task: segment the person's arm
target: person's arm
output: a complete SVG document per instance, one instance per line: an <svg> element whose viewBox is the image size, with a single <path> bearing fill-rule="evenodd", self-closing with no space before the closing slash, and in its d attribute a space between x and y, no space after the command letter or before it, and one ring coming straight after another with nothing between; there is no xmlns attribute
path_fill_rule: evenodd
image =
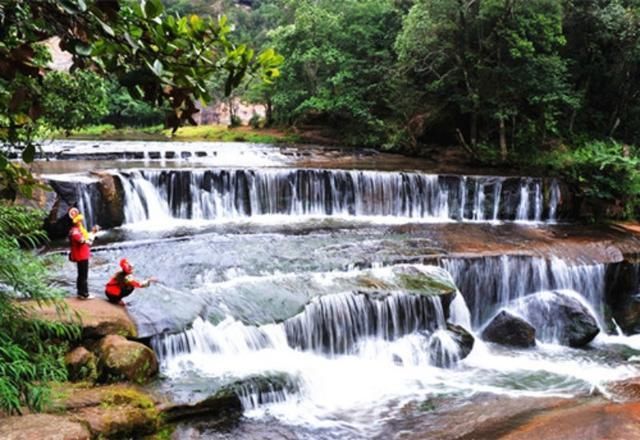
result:
<svg viewBox="0 0 640 440"><path fill-rule="evenodd" d="M72 242L78 243L81 244L85 242L85 241L79 229L75 228L70 234L70 238Z"/></svg>

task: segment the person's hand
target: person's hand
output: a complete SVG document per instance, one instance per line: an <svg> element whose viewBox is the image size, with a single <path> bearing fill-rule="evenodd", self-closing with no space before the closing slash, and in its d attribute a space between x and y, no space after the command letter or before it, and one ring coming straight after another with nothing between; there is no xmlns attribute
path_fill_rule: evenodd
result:
<svg viewBox="0 0 640 440"><path fill-rule="evenodd" d="M95 233L99 232L101 229L102 228L98 225L94 225L92 229L92 232Z"/></svg>

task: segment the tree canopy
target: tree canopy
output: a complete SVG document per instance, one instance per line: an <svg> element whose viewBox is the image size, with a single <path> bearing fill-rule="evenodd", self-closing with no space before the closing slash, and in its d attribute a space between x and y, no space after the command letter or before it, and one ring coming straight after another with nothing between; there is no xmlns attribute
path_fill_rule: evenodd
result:
<svg viewBox="0 0 640 440"><path fill-rule="evenodd" d="M160 0L144 0L136 2L93 0L42 0L37 2L9 0L0 5L0 144L23 150L22 157L27 162L33 159L36 146L34 140L38 134L38 123L44 114L45 80L49 58L44 42L52 37L60 37L60 48L73 54L72 70L91 70L103 76L109 76L125 87L134 98L141 98L155 105L167 105L171 110L167 116L167 124L175 128L186 123L193 123L193 114L197 112L196 101L208 102L212 97L207 84L211 77L225 75L224 88L227 95L249 74L268 82L278 76L278 67L283 59L271 48L258 53L244 44L236 44L232 37L232 27L224 15L216 19L195 15L183 16L166 13ZM0 151L1 180L12 181L15 171Z"/></svg>

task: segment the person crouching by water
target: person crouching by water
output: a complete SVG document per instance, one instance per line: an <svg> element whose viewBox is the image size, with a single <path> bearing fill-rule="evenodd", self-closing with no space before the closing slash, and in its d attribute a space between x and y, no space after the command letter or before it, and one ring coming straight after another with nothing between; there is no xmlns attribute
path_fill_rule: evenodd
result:
<svg viewBox="0 0 640 440"><path fill-rule="evenodd" d="M77 208L74 207L69 209L68 214L72 221L72 225L69 231L70 249L69 260L77 263L77 280L76 285L78 298L85 299L91 298L88 288L88 277L90 253L90 247L95 239L95 234L99 231L99 226L93 226L91 233L87 231L83 223L84 218Z"/></svg>
<svg viewBox="0 0 640 440"><path fill-rule="evenodd" d="M121 270L116 273L108 282L105 287L105 293L110 303L118 305L125 306L125 303L121 300L128 296L133 292L135 288L146 288L153 282L157 280L152 277L142 282L136 281L133 277L133 272L134 268L125 257L119 263Z"/></svg>

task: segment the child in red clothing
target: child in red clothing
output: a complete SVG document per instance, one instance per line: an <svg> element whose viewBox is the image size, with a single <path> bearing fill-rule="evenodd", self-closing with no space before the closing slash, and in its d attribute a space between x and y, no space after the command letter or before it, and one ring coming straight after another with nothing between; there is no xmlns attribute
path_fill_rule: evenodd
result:
<svg viewBox="0 0 640 440"><path fill-rule="evenodd" d="M108 282L105 287L105 293L108 299L111 303L123 306L125 305L122 299L132 293L135 288L146 288L156 279L150 278L142 282L139 282L133 278L133 266L129 263L127 259L122 259L119 264L121 268Z"/></svg>
<svg viewBox="0 0 640 440"><path fill-rule="evenodd" d="M70 248L69 260L77 263L77 281L76 285L78 298L85 299L90 298L88 287L88 276L90 253L90 247L93 243L95 236L99 229L98 225L94 227L90 233L86 230L83 223L83 216L76 207L72 207L68 213L72 222L72 226L69 232Z"/></svg>

